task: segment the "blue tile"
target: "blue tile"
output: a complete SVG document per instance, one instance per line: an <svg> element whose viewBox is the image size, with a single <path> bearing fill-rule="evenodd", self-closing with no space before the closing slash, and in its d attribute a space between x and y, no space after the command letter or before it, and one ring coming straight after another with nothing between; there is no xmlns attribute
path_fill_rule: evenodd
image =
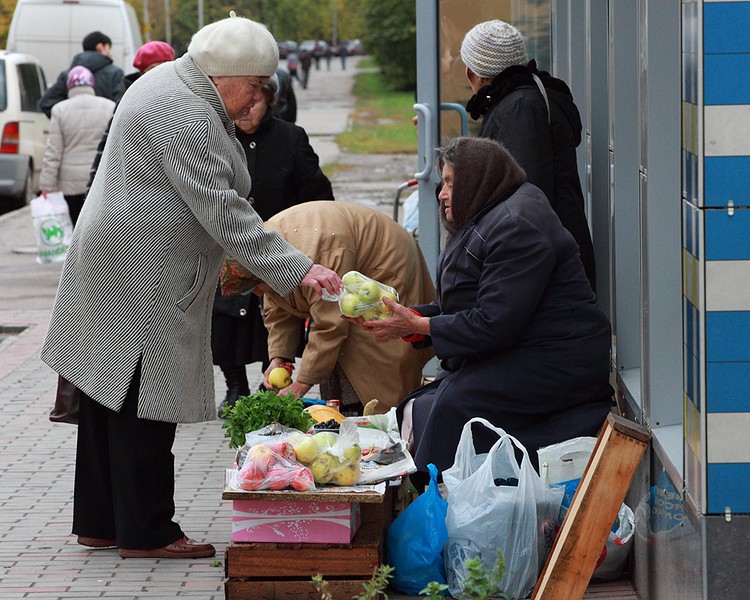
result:
<svg viewBox="0 0 750 600"><path fill-rule="evenodd" d="M708 509L709 514L724 514L726 507L730 507L733 513L750 513L750 463L710 463L707 467L707 487Z"/></svg>
<svg viewBox="0 0 750 600"><path fill-rule="evenodd" d="M705 260L750 260L750 214L750 210L745 209L737 210L730 216L728 210L710 209L705 211Z"/></svg>
<svg viewBox="0 0 750 600"><path fill-rule="evenodd" d="M750 206L750 168L750 156L725 156L721 157L705 157L704 162L704 206L709 207L726 207L729 200L733 200L735 206Z"/></svg>
<svg viewBox="0 0 750 600"><path fill-rule="evenodd" d="M716 54L704 56L704 81L703 88L705 105L737 105L750 103L750 77L737 75L750 72L750 54Z"/></svg>
<svg viewBox="0 0 750 600"><path fill-rule="evenodd" d="M742 362L725 362L719 363L711 362L706 365L706 412L750 412L750 363Z"/></svg>
<svg viewBox="0 0 750 600"><path fill-rule="evenodd" d="M706 362L750 362L750 344L748 344L748 334L750 334L750 311L710 311L705 314Z"/></svg>
<svg viewBox="0 0 750 600"><path fill-rule="evenodd" d="M705 54L750 52L750 37L748 33L748 23L750 23L750 2L712 2L703 4L703 30L704 50Z"/></svg>

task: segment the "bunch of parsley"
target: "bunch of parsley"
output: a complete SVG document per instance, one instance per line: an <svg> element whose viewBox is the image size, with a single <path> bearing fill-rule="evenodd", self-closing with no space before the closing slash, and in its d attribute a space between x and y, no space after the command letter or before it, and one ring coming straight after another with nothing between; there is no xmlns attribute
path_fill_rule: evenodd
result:
<svg viewBox="0 0 750 600"><path fill-rule="evenodd" d="M239 448L244 445L246 434L272 424L276 424L306 432L314 421L304 407L303 402L291 393L281 396L270 390L256 392L248 396L240 396L234 406L225 409L221 416L226 419L223 425L225 431L225 437L229 439L230 448Z"/></svg>

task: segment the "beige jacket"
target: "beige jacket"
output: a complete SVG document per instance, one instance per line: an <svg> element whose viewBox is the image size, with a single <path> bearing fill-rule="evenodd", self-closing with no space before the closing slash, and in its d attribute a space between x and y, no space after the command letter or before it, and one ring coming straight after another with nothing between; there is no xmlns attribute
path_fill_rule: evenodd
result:
<svg viewBox="0 0 750 600"><path fill-rule="evenodd" d="M363 329L342 319L337 303L324 301L318 293L298 287L290 295L266 294L264 304L270 357L293 357L299 341L300 323L308 316L312 316L312 326L296 380L313 386L327 379L338 362L364 404L374 397L379 400L378 412L385 412L421 384L423 367L433 354L432 349L414 350L411 345L400 340L379 342ZM387 215L363 206L342 202L307 202L283 211L267 221L265 229L277 231L314 261L333 269L341 276L352 269L393 287L399 292L401 303L407 306L429 302L435 299L435 291L423 257L413 237Z"/></svg>
<svg viewBox="0 0 750 600"><path fill-rule="evenodd" d="M68 99L58 103L52 108L49 134L40 177L40 187L44 192L59 191L66 195L75 195L85 193L98 145L107 127L116 106L115 102L106 98L96 96L92 87L82 86L69 89Z"/></svg>

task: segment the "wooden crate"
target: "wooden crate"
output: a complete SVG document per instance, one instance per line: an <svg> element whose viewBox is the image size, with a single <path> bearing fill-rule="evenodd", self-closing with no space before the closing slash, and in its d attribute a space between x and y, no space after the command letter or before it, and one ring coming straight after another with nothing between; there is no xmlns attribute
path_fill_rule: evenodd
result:
<svg viewBox="0 0 750 600"><path fill-rule="evenodd" d="M229 600L318 599L311 578L319 572L328 584L328 588L335 597L351 597L362 591L362 583L369 580L379 565L385 563L385 534L390 523L393 491L389 486L379 503L365 502L360 504L362 515L361 527L350 544L258 543L233 542L228 545L225 552L225 597Z"/></svg>

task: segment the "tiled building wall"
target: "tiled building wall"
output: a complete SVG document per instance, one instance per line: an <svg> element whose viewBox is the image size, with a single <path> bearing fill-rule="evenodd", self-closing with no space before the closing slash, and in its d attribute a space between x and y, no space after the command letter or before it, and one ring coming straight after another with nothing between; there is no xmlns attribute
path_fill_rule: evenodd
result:
<svg viewBox="0 0 750 600"><path fill-rule="evenodd" d="M743 513L750 512L750 304L750 34L750 1L682 0L683 111L683 282L685 382L684 390L685 458L685 480L687 491L704 514Z"/></svg>

